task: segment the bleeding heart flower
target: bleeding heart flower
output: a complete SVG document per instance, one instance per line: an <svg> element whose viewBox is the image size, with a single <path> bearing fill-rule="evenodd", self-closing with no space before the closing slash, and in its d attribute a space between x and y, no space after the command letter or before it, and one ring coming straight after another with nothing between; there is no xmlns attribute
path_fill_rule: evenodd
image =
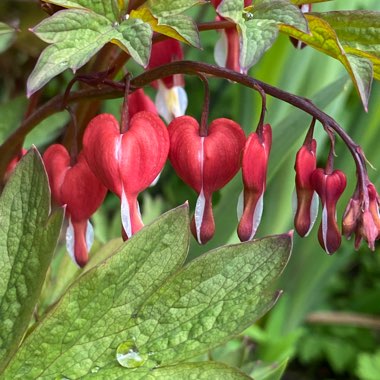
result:
<svg viewBox="0 0 380 380"><path fill-rule="evenodd" d="M138 195L150 185L162 170L168 155L169 147L169 136L165 125L157 115L151 112L144 111L135 114L129 123L129 128L125 133L121 133L118 121L110 114L101 114L92 119L86 129L83 140L83 148L86 159L91 169L104 185L117 195L121 200L121 215L125 238L129 238L143 227L137 199Z"/></svg>
<svg viewBox="0 0 380 380"><path fill-rule="evenodd" d="M294 220L295 229L301 237L307 236L311 230L315 222L318 211L318 196L311 183L311 176L316 168L316 139L311 139L310 141L306 141L296 155L295 169L296 173L296 188L295 186L296 194L295 202L296 204L296 210Z"/></svg>
<svg viewBox="0 0 380 380"><path fill-rule="evenodd" d="M155 101L156 107L158 112L168 124L174 117L178 117L184 115L188 104L188 100L186 92L184 89L184 78L183 74L176 74L164 78L151 84L158 89ZM148 65L148 69L152 69L159 66L175 61L183 59L183 53L181 45L179 41L174 39L166 39L166 40L153 44L150 60Z"/></svg>
<svg viewBox="0 0 380 380"><path fill-rule="evenodd" d="M189 116L183 116L173 120L168 127L170 138L170 149L169 158L176 172L182 180L199 194L192 223L192 233L200 244L206 243L214 235L215 227L212 209L212 193L220 189L232 179L240 168L240 156L246 139L243 131L237 123L231 120L223 118L214 120L209 126L207 136L201 138L198 121Z"/></svg>
<svg viewBox="0 0 380 380"><path fill-rule="evenodd" d="M261 136L257 133L252 133L248 138L243 151L242 168L242 172L244 187L243 197L240 198L238 206L238 217L240 221L238 227L238 235L241 241L247 241L253 239L261 220L263 208L263 198L266 186L266 181L268 162L272 140L272 133L270 124L265 124Z"/></svg>
<svg viewBox="0 0 380 380"><path fill-rule="evenodd" d="M318 234L318 238L321 246L328 254L334 253L339 247L341 243L341 234L338 227L336 217L336 205L346 186L346 177L344 173L339 170L336 170L329 174L323 169L316 169L311 176L311 184L320 197L322 205L322 219Z"/></svg>
<svg viewBox="0 0 380 380"><path fill-rule="evenodd" d="M99 207L103 201L106 194L107 190L95 176L89 167L81 151L76 163L72 165L70 157L65 147L59 144L56 144L49 147L44 153L43 158L48 176L53 200L59 205L66 205L66 215L69 219L69 225L66 235L66 242L68 251L70 255L77 264L82 267L88 262L88 251L90 250L93 240L93 229L88 219Z"/></svg>

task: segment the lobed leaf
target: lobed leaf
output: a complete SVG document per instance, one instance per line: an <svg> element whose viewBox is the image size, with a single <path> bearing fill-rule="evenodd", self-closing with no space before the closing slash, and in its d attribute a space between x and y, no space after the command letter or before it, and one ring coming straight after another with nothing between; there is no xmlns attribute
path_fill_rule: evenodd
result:
<svg viewBox="0 0 380 380"><path fill-rule="evenodd" d="M149 25L139 20L132 19L124 20L121 24L113 23L105 17L84 9L71 9L61 11L44 20L32 30L36 35L44 41L51 44L42 52L34 69L28 79L27 86L29 96L46 84L51 79L70 67L74 72L81 67L108 42L116 43L129 53L136 62L144 66L148 63L151 46L152 31Z"/></svg>
<svg viewBox="0 0 380 380"><path fill-rule="evenodd" d="M6 185L0 199L0 342L0 374L17 349L29 324L41 290L59 235L63 219L63 212L61 208L50 216L50 191L47 176L41 158L36 150L32 149L19 163Z"/></svg>
<svg viewBox="0 0 380 380"><path fill-rule="evenodd" d="M367 110L373 74L373 68L369 59L365 58L355 58L352 54L348 57L342 46L333 28L324 20L314 15L308 14L306 15L311 33L307 34L288 25L281 25L280 28L281 31L306 43L312 47L338 60L344 65L356 87L361 98L364 108Z"/></svg>
<svg viewBox="0 0 380 380"><path fill-rule="evenodd" d="M187 206L183 206L163 215L160 219L143 229L127 242L113 255L99 265L83 274L69 289L59 302L27 338L4 373L5 379L26 378L50 379L58 377L76 378L88 375L95 368L101 368L115 361L116 347L130 336L126 328L130 319L134 319L137 311L145 300L175 271L182 265L186 257L189 243L189 223Z"/></svg>

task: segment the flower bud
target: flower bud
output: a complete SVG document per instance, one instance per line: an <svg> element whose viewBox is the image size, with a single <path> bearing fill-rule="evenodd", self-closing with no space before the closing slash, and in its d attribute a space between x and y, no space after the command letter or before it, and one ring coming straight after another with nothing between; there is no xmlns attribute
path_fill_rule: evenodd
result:
<svg viewBox="0 0 380 380"><path fill-rule="evenodd" d="M346 186L346 177L344 173L338 170L333 171L331 174L327 174L324 169L316 169L311 176L311 184L320 197L322 205L322 219L318 234L319 241L323 249L329 254L334 253L339 247L341 243L341 234L338 227L336 217L336 205Z"/></svg>
<svg viewBox="0 0 380 380"><path fill-rule="evenodd" d="M263 208L263 198L266 186L266 181L268 162L272 140L272 133L270 124L265 124L263 130L261 137L258 133L252 133L248 138L244 148L242 162L242 174L244 186L243 201L243 211L239 223L237 232L241 241L245 241L253 239L261 219Z"/></svg>
<svg viewBox="0 0 380 380"><path fill-rule="evenodd" d="M318 197L311 184L311 176L316 168L316 140L312 139L310 143L305 143L298 152L296 156L295 168L296 174L295 182L296 182L295 188L296 192L296 210L294 220L295 229L301 237L307 236L312 228L316 219L318 210Z"/></svg>
<svg viewBox="0 0 380 380"><path fill-rule="evenodd" d="M170 149L169 158L173 167L178 175L183 181L197 192L198 197L192 222L192 232L200 245L205 243L214 236L215 226L212 210L212 194L223 187L233 178L240 168L240 155L245 143L245 136L243 131L237 123L231 120L222 118L215 120L209 125L207 137L201 137L199 131L199 124L195 119L189 116L183 116L173 120L168 127L170 138Z"/></svg>

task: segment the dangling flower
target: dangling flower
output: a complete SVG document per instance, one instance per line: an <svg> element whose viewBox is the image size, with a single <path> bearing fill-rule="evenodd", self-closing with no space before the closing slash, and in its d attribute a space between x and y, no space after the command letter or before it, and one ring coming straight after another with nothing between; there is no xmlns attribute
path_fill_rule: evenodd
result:
<svg viewBox="0 0 380 380"><path fill-rule="evenodd" d="M379 212L380 198L374 185L369 181L366 187L367 192L360 193L359 189L357 188L345 211L343 219L343 232L349 239L355 231L355 249L359 249L362 239L366 240L371 251L375 249L375 242L380 236L380 216Z"/></svg>
<svg viewBox="0 0 380 380"><path fill-rule="evenodd" d="M188 100L186 92L184 88L184 76L181 74L176 74L156 81L152 84L159 90L156 95L155 104L158 112L168 124L174 118L184 115L188 104ZM152 69L159 66L175 61L183 59L183 53L181 45L179 41L174 39L166 39L166 40L158 42L153 45L150 60L148 65L148 69Z"/></svg>
<svg viewBox="0 0 380 380"><path fill-rule="evenodd" d="M66 215L69 220L69 224L66 235L66 242L68 251L73 260L78 266L82 267L88 262L88 253L93 242L93 229L89 219L93 213L97 210L103 201L106 194L107 190L95 176L88 166L82 152L79 154L77 162L73 164L70 163L71 159L65 147L59 144L54 144L45 151L43 158L48 176L53 200L59 205L66 205Z"/></svg>
<svg viewBox="0 0 380 380"><path fill-rule="evenodd" d="M247 241L253 239L261 220L263 208L263 198L266 187L266 181L268 162L272 140L272 132L270 124L265 124L260 132L252 133L248 138L243 152L242 167L242 173L244 186L243 201L243 207L238 204L238 217L240 219L237 232L241 241ZM243 208L242 212L239 209Z"/></svg>
<svg viewBox="0 0 380 380"><path fill-rule="evenodd" d="M233 28L223 29L219 32L221 36L215 45L214 52L214 57L215 61L219 66L224 67L242 73L246 73L246 69L241 67L240 62L240 36L237 27L231 27ZM216 9L223 0L211 0L212 3L215 9ZM244 7L250 6L253 0L244 0ZM216 21L225 20L223 17L217 16Z"/></svg>
<svg viewBox="0 0 380 380"><path fill-rule="evenodd" d="M200 136L200 128L198 122L190 116L183 116L173 120L168 127L170 138L170 148L169 159L179 177L198 193L198 198L191 226L192 232L198 243L204 244L214 236L215 226L212 210L212 194L223 187L233 178L240 168L240 157L245 141L245 136L243 131L237 123L231 120L223 118L214 120L209 126L207 136Z"/></svg>
<svg viewBox="0 0 380 380"><path fill-rule="evenodd" d="M346 186L346 177L344 173L339 170L336 170L331 173L326 172L324 169L316 169L311 176L311 183L314 189L318 194L321 200L322 206L322 219L318 234L318 238L321 246L328 254L332 254L340 247L341 241L341 234L338 227L336 217L336 205Z"/></svg>
<svg viewBox="0 0 380 380"><path fill-rule="evenodd" d="M137 196L151 184L161 171L167 159L169 148L169 138L166 126L156 114L145 110L134 115L129 122L128 130L121 134L118 122L112 114L101 114L92 119L86 129L83 140L83 150L89 166L102 183L121 199L121 217L124 231L123 235L125 239L129 238L143 227Z"/></svg>
<svg viewBox="0 0 380 380"><path fill-rule="evenodd" d="M295 168L296 174L295 185L296 197L296 210L294 220L295 229L301 237L307 236L312 228L316 219L318 211L318 196L311 183L311 176L316 168L316 139L307 140L298 152L296 156Z"/></svg>

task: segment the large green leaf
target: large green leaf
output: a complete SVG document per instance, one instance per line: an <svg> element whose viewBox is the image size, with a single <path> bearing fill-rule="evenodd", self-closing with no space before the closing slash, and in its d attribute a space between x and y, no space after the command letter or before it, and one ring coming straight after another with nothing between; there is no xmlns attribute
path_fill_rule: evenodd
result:
<svg viewBox="0 0 380 380"><path fill-rule="evenodd" d="M93 11L98 14L104 16L113 21L116 21L120 11L126 7L125 0L43 0L44 2L55 4L65 8L88 9Z"/></svg>
<svg viewBox="0 0 380 380"><path fill-rule="evenodd" d="M272 290L273 284L280 274L288 261L291 249L291 236L286 234L245 243L218 248L194 260L168 281L155 293L150 298L138 312L136 319L130 321L129 332L129 340L133 341L140 354L148 357L147 366L174 364L197 355L223 342L231 336L241 332L268 311L277 300L279 293Z"/></svg>
<svg viewBox="0 0 380 380"><path fill-rule="evenodd" d="M0 53L4 52L11 44L14 38L15 34L15 29L2 22L0 22Z"/></svg>
<svg viewBox="0 0 380 380"><path fill-rule="evenodd" d="M314 13L317 16L327 21L335 31L346 53L366 58L372 62L374 73L374 78L380 80L380 12L370 11L334 11L336 12Z"/></svg>
<svg viewBox="0 0 380 380"><path fill-rule="evenodd" d="M36 150L32 149L20 162L5 187L0 199L0 326L0 374L16 350L30 322L34 308L37 302L59 235L63 218L63 212L62 208L50 216L50 192L46 173L43 166L41 158Z"/></svg>
<svg viewBox="0 0 380 380"><path fill-rule="evenodd" d="M157 17L165 17L174 16L182 13L197 4L204 4L207 2L204 0L147 0L146 4L150 9L153 15Z"/></svg>
<svg viewBox="0 0 380 380"><path fill-rule="evenodd" d="M172 366L152 369L146 368L138 368L135 370L127 370L121 367L116 363L91 374L88 377L92 379L104 379L111 380L124 379L128 378L130 380L174 380L186 380L190 379L205 380L217 379L234 380L252 379L248 376L237 369L233 368L221 363L213 362L194 362L192 363L185 363Z"/></svg>
<svg viewBox="0 0 380 380"><path fill-rule="evenodd" d="M148 63L151 48L152 30L150 25L138 19L128 19L119 24L113 23L105 17L84 9L70 9L59 12L44 20L33 29L34 33L44 41L51 44L41 54L33 71L28 79L27 87L29 96L45 85L48 81L68 68L75 71L82 66L108 42L114 42L128 52L137 63L144 66Z"/></svg>
<svg viewBox="0 0 380 380"><path fill-rule="evenodd" d="M368 58L364 58L357 59L352 55L348 57L338 38L333 28L324 20L311 14L307 14L306 17L307 18L311 34L305 33L289 25L281 25L280 30L285 33L306 43L316 49L339 60L344 65L356 87L361 98L364 107L367 111L373 74L373 67L371 62Z"/></svg>
<svg viewBox="0 0 380 380"><path fill-rule="evenodd" d="M164 215L157 221L145 228L126 243L109 259L82 275L73 285L54 308L27 338L3 375L6 379L23 378L32 378L49 379L59 377L77 378L89 374L93 368L102 367L115 360L116 347L129 336L126 327L129 320L134 318L143 301L156 291L163 281L182 265L187 253L189 240L188 208L183 206Z"/></svg>

